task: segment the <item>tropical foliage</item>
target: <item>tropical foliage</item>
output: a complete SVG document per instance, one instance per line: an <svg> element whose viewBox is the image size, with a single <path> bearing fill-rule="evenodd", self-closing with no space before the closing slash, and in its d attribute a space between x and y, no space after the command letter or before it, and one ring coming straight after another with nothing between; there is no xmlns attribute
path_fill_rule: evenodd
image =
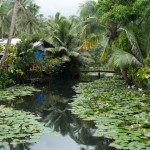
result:
<svg viewBox="0 0 150 150"><path fill-rule="evenodd" d="M86 40L83 42L83 47L87 49L91 48L96 44L98 44L101 51L101 62L107 65L110 65L116 68L119 68L123 76L127 83L127 84L131 84L133 81L135 85L136 83L133 76L130 78L128 70L133 70L137 66L145 65L144 60L149 57L149 36L150 34L148 25L149 23L149 11L150 1L137 1L139 0L129 2L119 1L103 1L99 0L96 4L94 1L89 1L84 4L81 8L81 17L83 21L79 24L82 28L81 33L82 37ZM139 6L141 8L145 8L144 11L139 10Z"/></svg>
<svg viewBox="0 0 150 150"><path fill-rule="evenodd" d="M43 17L40 13L39 15L39 6L34 3L33 0L19 0L18 3L18 16L16 22L15 35L20 35L20 33L26 33L30 35L30 34L37 33L39 30L39 26L41 26L41 20L44 21ZM7 38L7 36L9 32L10 20L13 9L14 3L13 1L7 1L5 0L3 1L4 0L0 1L1 12L0 15L1 20L0 25L0 38ZM26 26L23 25L26 24Z"/></svg>

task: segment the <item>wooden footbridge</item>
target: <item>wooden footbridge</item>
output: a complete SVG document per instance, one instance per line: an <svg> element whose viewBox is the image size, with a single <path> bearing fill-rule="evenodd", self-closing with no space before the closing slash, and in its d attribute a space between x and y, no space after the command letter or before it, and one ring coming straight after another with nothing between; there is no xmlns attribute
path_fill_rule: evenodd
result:
<svg viewBox="0 0 150 150"><path fill-rule="evenodd" d="M114 72L116 71L112 70L98 69L94 68L96 69L92 68L93 69L81 69L80 72L83 73L97 73L99 80L101 76L101 73L116 73Z"/></svg>

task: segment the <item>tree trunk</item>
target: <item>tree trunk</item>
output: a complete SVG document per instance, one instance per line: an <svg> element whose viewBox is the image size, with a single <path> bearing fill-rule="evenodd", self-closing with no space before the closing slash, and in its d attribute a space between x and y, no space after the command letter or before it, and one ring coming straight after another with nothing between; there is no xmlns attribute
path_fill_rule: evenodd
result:
<svg viewBox="0 0 150 150"><path fill-rule="evenodd" d="M3 39L2 27L0 27L0 39Z"/></svg>
<svg viewBox="0 0 150 150"><path fill-rule="evenodd" d="M32 35L33 31L32 33L32 23L29 23L29 35Z"/></svg>
<svg viewBox="0 0 150 150"><path fill-rule="evenodd" d="M9 50L9 49L13 35L15 25L15 21L17 16L18 7L19 3L18 0L15 0L15 2L13 12L11 23L9 34L8 40L5 48L4 54L0 61L0 68L2 68L4 64L8 54Z"/></svg>
<svg viewBox="0 0 150 150"><path fill-rule="evenodd" d="M3 35L2 24L2 13L3 15L2 8L2 0L0 0L0 6L1 4L0 9L0 39L3 39Z"/></svg>
<svg viewBox="0 0 150 150"><path fill-rule="evenodd" d="M11 144L9 144L9 146L10 150L15 150L13 145Z"/></svg>
<svg viewBox="0 0 150 150"><path fill-rule="evenodd" d="M118 36L118 32L117 29L118 31L117 24L116 23L112 23L109 29L109 30L111 33L111 37L110 37L113 42Z"/></svg>
<svg viewBox="0 0 150 150"><path fill-rule="evenodd" d="M9 149L11 150L15 150L13 145L9 143L13 142L12 141L12 139L10 138L8 139Z"/></svg>
<svg viewBox="0 0 150 150"><path fill-rule="evenodd" d="M122 75L125 81L129 86L130 84L131 86L132 82L127 75L127 73L126 69L120 68L121 70Z"/></svg>

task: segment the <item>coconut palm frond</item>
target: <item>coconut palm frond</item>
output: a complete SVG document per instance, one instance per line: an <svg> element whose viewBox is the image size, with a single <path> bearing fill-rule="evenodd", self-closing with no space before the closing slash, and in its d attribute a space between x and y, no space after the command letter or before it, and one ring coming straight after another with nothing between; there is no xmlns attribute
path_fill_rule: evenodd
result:
<svg viewBox="0 0 150 150"><path fill-rule="evenodd" d="M106 60L108 55L107 56L109 49L109 43L108 45L109 39L107 39L106 42L105 42L102 44L104 48L104 49L100 58L100 61L103 62Z"/></svg>
<svg viewBox="0 0 150 150"><path fill-rule="evenodd" d="M82 29L80 33L81 36L85 38L91 34L92 33L98 35L100 35L101 32L103 35L103 31L104 32L106 28L100 24L98 18L94 17L90 17L88 18L84 21L81 22L80 26Z"/></svg>
<svg viewBox="0 0 150 150"><path fill-rule="evenodd" d="M106 26L102 25L99 21L97 17L90 17L88 18L80 24L82 25L80 26L84 26L83 27L87 25L89 26L87 26L88 28L89 29L93 32L95 33L104 32L106 30Z"/></svg>
<svg viewBox="0 0 150 150"><path fill-rule="evenodd" d="M96 46L101 39L102 37L99 35L98 35L93 34L89 36L88 39L87 39L83 42L82 47L84 49L88 49L94 46Z"/></svg>
<svg viewBox="0 0 150 150"><path fill-rule="evenodd" d="M67 19L63 16L61 16L60 12L57 12L55 15L54 22L55 20L55 23L59 24L65 19Z"/></svg>
<svg viewBox="0 0 150 150"><path fill-rule="evenodd" d="M83 25L90 24L90 23L97 26L97 27L102 29L106 29L106 26L100 23L99 19L96 15L96 17L94 16L92 17L90 17L86 19L86 20L82 22Z"/></svg>
<svg viewBox="0 0 150 150"><path fill-rule="evenodd" d="M138 60L139 60L142 64L144 60L139 46L136 38L133 32L133 31L128 30L124 28L119 29L122 30L124 30L131 45L132 46L131 51Z"/></svg>
<svg viewBox="0 0 150 150"><path fill-rule="evenodd" d="M81 23L84 25L91 23L93 23L97 22L97 17L90 17L88 18L84 21Z"/></svg>
<svg viewBox="0 0 150 150"><path fill-rule="evenodd" d="M150 34L148 38L147 36L147 57L150 57Z"/></svg>
<svg viewBox="0 0 150 150"><path fill-rule="evenodd" d="M80 32L80 35L84 37L86 37L87 33L87 30L89 26L89 24L88 24L84 26L83 26Z"/></svg>
<svg viewBox="0 0 150 150"><path fill-rule="evenodd" d="M96 7L94 6L96 6L96 2L92 0L88 0L88 1L80 5L80 16L84 18L95 15L96 11Z"/></svg>
<svg viewBox="0 0 150 150"><path fill-rule="evenodd" d="M107 59L108 49L109 51L109 46L108 45L104 48L104 52L103 50L102 54L100 58L100 61L103 62Z"/></svg>
<svg viewBox="0 0 150 150"><path fill-rule="evenodd" d="M70 61L72 60L68 57L70 56L64 56L61 58L63 63L65 63Z"/></svg>
<svg viewBox="0 0 150 150"><path fill-rule="evenodd" d="M90 54L91 53L86 52L82 52L81 54L80 52L80 61L84 67L85 66L86 66L90 64L95 62L92 58Z"/></svg>
<svg viewBox="0 0 150 150"><path fill-rule="evenodd" d="M60 44L62 47L64 44L59 37L55 36L53 36L53 40Z"/></svg>
<svg viewBox="0 0 150 150"><path fill-rule="evenodd" d="M144 31L144 35L143 39L145 39L145 40L141 42L145 42L143 44L147 47L143 47L146 49L146 57L150 57L150 19L148 19L143 26Z"/></svg>
<svg viewBox="0 0 150 150"><path fill-rule="evenodd" d="M66 51L65 55L68 51L69 50L65 47L61 47L63 46L59 47L59 51Z"/></svg>
<svg viewBox="0 0 150 150"><path fill-rule="evenodd" d="M110 66L123 68L128 66L130 65L141 66L142 64L135 56L130 53L129 53L125 51L119 50L115 50L117 51L114 51L110 59L109 60L109 64L108 62L109 66Z"/></svg>

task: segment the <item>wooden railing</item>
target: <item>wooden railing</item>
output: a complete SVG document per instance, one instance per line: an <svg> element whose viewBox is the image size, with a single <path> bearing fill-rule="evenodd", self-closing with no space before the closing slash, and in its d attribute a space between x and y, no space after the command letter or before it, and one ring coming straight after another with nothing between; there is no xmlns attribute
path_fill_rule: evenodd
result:
<svg viewBox="0 0 150 150"><path fill-rule="evenodd" d="M81 69L80 72L82 73L86 73L93 72L98 73L98 77L100 80L100 74L101 72L108 73L115 73L115 71L113 70L104 70L94 69L96 70L92 69L93 70L87 69Z"/></svg>

